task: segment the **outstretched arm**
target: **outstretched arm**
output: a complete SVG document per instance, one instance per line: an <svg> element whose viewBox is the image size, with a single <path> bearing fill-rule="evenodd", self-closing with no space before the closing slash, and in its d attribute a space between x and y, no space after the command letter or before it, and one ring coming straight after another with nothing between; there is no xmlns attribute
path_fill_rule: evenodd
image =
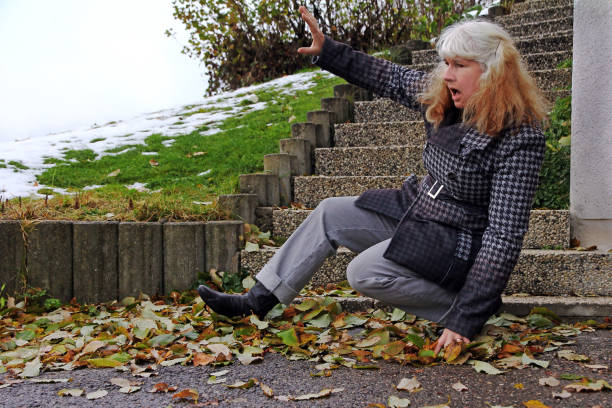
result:
<svg viewBox="0 0 612 408"><path fill-rule="evenodd" d="M311 46L299 48L297 53L314 56L313 62L322 68L339 76L351 83L371 91L382 97L387 97L412 109L421 110L421 104L417 101L418 94L424 90L426 73L416 71L380 58L373 57L367 54L354 50L349 46L335 41L323 34L314 18L303 5L299 9L304 20L310 28L313 38Z"/></svg>

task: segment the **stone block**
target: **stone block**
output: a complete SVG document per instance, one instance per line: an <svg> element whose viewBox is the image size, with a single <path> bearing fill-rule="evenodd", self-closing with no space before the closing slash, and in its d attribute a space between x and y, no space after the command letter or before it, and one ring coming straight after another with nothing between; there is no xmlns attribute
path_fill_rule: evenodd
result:
<svg viewBox="0 0 612 408"><path fill-rule="evenodd" d="M292 198L292 176L297 174L297 160L296 156L281 153L279 154L269 154L264 156L264 170L277 176L279 187L279 205L284 206L290 205Z"/></svg>
<svg viewBox="0 0 612 408"><path fill-rule="evenodd" d="M334 97L343 98L347 99L352 104L357 101L368 101L372 99L372 95L370 91L359 87L352 84L341 84L334 86Z"/></svg>
<svg viewBox="0 0 612 408"><path fill-rule="evenodd" d="M73 227L73 294L80 303L96 303L118 299L118 222L74 222Z"/></svg>
<svg viewBox="0 0 612 408"><path fill-rule="evenodd" d="M22 289L22 274L25 270L25 249L21 226L19 221L8 221L0 220L0 286L5 285L2 295L7 294L12 296L17 289Z"/></svg>
<svg viewBox="0 0 612 408"><path fill-rule="evenodd" d="M258 196L255 194L231 194L227 195L220 195L218 198L218 204L220 209L227 211L232 215L240 218L244 222L250 224L254 224L256 219L255 210L258 204Z"/></svg>
<svg viewBox="0 0 612 408"><path fill-rule="evenodd" d="M240 269L240 249L244 236L244 224L240 221L211 221L206 223L205 230L206 254L206 271L210 271L210 269L214 269L228 273L238 273Z"/></svg>
<svg viewBox="0 0 612 408"><path fill-rule="evenodd" d="M119 272L118 295L120 299L130 296L138 297L142 293L149 295L163 294L163 227L161 223L151 222L128 222L119 224Z"/></svg>
<svg viewBox="0 0 612 408"><path fill-rule="evenodd" d="M311 111L307 113L307 121L313 123L322 125L320 133L317 133L317 140L316 147L328 147L332 146L333 130L331 126L335 121L335 113L323 110L318 111Z"/></svg>
<svg viewBox="0 0 612 408"><path fill-rule="evenodd" d="M351 115L352 109L352 105L347 99L343 98L321 98L321 104L322 110L326 110L335 114L335 119L332 123L334 124L350 122L353 121L353 116Z"/></svg>
<svg viewBox="0 0 612 408"><path fill-rule="evenodd" d="M323 132L322 125L309 122L305 122L303 123L296 123L291 126L291 132L293 138L305 139L310 143L313 148L317 147L317 141L318 139L317 134ZM320 139L323 136L319 136Z"/></svg>
<svg viewBox="0 0 612 408"><path fill-rule="evenodd" d="M258 198L258 202L260 206L275 206L280 204L280 195L278 177L277 175L269 173L257 173L253 174L244 174L239 176L240 193L255 194Z"/></svg>
<svg viewBox="0 0 612 408"><path fill-rule="evenodd" d="M313 148L309 140L298 138L291 138L289 139L283 139L279 140L280 152L286 154L296 156L296 175L312 175L312 161L314 153Z"/></svg>
<svg viewBox="0 0 612 408"><path fill-rule="evenodd" d="M205 228L203 222L179 222L175 223L167 223L163 225L163 253L164 267L163 271L164 279L164 292L169 293L174 290L183 291L195 286L198 274L205 271Z"/></svg>
<svg viewBox="0 0 612 408"><path fill-rule="evenodd" d="M73 223L69 221L42 221L34 224L33 228L28 234L26 255L28 274L27 279L30 286L46 289L49 296L57 298L66 303L70 301L74 295L73 290Z"/></svg>

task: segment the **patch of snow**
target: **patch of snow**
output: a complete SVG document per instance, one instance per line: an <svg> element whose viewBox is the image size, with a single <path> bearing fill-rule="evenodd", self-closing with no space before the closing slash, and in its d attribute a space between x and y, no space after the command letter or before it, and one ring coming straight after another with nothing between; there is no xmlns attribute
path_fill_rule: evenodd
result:
<svg viewBox="0 0 612 408"><path fill-rule="evenodd" d="M126 185L125 187L128 189L134 189L140 192L147 192L151 191L149 189L145 187L145 183L136 182L131 185Z"/></svg>
<svg viewBox="0 0 612 408"><path fill-rule="evenodd" d="M152 156L157 155L160 153L156 152L141 152L141 154L147 156Z"/></svg>
<svg viewBox="0 0 612 408"><path fill-rule="evenodd" d="M198 174L198 176L203 176L208 174L211 173L212 169L209 169L205 171Z"/></svg>
<svg viewBox="0 0 612 408"><path fill-rule="evenodd" d="M103 187L103 185L90 185L82 188L82 190L86 191L88 190L92 190Z"/></svg>
<svg viewBox="0 0 612 408"><path fill-rule="evenodd" d="M299 90L307 90L315 85L313 78L318 75L330 78L333 74L323 71L312 71L283 77L278 79L201 99L190 105L177 107L139 115L130 119L118 120L111 124L101 125L94 124L90 127L55 133L40 137L23 139L0 143L0 158L7 162L13 160L22 162L28 169L0 168L0 193L6 198L31 195L43 197L35 191L46 186L35 185L37 175L54 164L44 164L44 157L62 158L65 150L79 150L90 149L96 154L98 158L125 153L129 148L115 154L107 151L128 144L144 144L145 139L155 133L170 137L177 137L191 133L206 124L213 124L203 134L210 135L220 131L217 126L230 117L263 109L267 106L267 102L255 101L256 92L262 90L270 90L285 94L294 94ZM166 147L173 145L174 138L161 142ZM200 110L213 108L213 112L195 113ZM241 105L243 100L249 100L253 104ZM94 139L105 139L94 143L89 142Z"/></svg>

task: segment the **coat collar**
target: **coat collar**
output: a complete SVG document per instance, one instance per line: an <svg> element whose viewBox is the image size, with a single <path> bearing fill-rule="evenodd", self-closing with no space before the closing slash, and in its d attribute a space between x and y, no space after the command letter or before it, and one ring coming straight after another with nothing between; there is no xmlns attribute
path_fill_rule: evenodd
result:
<svg viewBox="0 0 612 408"><path fill-rule="evenodd" d="M470 127L464 126L461 120L461 111L453 107L446 115L439 128L436 131L431 124L427 123L428 142L437 146L450 153L457 154L464 156L475 150L484 150L494 139L486 134L479 133L476 129Z"/></svg>

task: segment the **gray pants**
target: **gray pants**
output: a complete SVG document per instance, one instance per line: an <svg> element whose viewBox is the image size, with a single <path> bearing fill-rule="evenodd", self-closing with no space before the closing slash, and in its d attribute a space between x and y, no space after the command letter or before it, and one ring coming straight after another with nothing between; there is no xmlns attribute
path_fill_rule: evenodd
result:
<svg viewBox="0 0 612 408"><path fill-rule="evenodd" d="M275 254L255 277L284 304L289 304L298 294L324 262L325 258L335 253L339 246L344 246L359 254L349 264L347 270L347 278L352 288L365 295L382 301L387 304L423 318L442 323L446 315L456 298L456 294L422 278L414 272L398 264L383 257L398 221L380 214L357 207L354 203L357 197L338 197L324 199Z"/></svg>

